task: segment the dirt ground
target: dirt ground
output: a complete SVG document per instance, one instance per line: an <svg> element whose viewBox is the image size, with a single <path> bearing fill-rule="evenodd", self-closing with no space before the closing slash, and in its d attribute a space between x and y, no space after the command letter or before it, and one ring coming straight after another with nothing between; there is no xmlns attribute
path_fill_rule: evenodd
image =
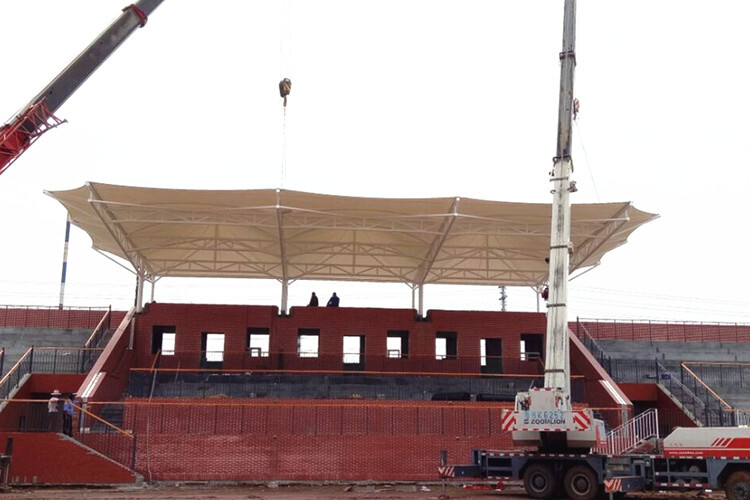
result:
<svg viewBox="0 0 750 500"><path fill-rule="evenodd" d="M322 486L227 486L205 485L158 485L152 486L109 488L13 488L10 492L0 495L0 500L11 499L34 500L76 500L80 499L93 500L196 500L200 499L217 500L432 500L440 500L442 492L440 485L416 486L412 485ZM528 500L522 489L513 488L503 491L465 489L456 485L446 487L447 498L465 500ZM626 497L638 500L717 500L726 498L723 493L672 493L631 494Z"/></svg>

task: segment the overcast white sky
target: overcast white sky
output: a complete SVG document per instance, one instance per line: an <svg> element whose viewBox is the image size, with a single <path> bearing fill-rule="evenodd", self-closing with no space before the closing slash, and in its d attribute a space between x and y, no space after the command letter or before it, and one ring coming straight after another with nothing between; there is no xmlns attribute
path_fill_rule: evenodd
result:
<svg viewBox="0 0 750 500"><path fill-rule="evenodd" d="M234 189L275 188L282 184L282 108L276 84L285 75L294 81L288 107L285 188L329 194L382 197L460 196L504 201L551 202L548 174L555 148L563 1L457 1L228 1L166 0L151 17L56 113L70 122L44 136L0 177L0 304L57 304L66 211L41 191L75 188L87 181L154 187ZM750 322L747 219L750 121L750 77L746 57L750 44L750 3L745 0L578 0L576 92L582 110L574 129L575 203L626 201L662 217L636 231L628 244L607 255L600 266L570 283L570 316ZM3 49L0 119L9 119L119 14L123 0L27 0L0 3L0 43ZM66 304L129 306L133 298L134 276L92 250L88 235L74 228L71 237ZM157 301L279 304L280 284L260 281L165 279L156 284ZM411 307L411 290L405 285L297 282L290 287L290 305L304 305L313 289L325 301L334 289L342 298L341 306ZM497 287L426 286L425 308L499 309ZM510 310L536 310L535 296L529 289L508 289Z"/></svg>

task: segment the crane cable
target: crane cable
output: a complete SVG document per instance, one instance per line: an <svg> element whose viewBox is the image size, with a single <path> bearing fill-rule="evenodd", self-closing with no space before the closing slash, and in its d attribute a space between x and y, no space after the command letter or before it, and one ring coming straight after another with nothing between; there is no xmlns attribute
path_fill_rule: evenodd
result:
<svg viewBox="0 0 750 500"><path fill-rule="evenodd" d="M574 99L574 113L572 122L576 129L577 133L575 135L581 147L593 189L597 202L601 202L601 201L593 173L593 166L589 159L585 146L582 128L578 120L580 111L580 103L578 99Z"/></svg>
<svg viewBox="0 0 750 500"><path fill-rule="evenodd" d="M287 98L290 93L292 82L286 75L290 74L291 59L290 54L290 25L289 0L281 0L280 5L280 74L279 89L280 97L283 98L283 105L281 157L281 171L280 188L284 187L286 176L287 138Z"/></svg>

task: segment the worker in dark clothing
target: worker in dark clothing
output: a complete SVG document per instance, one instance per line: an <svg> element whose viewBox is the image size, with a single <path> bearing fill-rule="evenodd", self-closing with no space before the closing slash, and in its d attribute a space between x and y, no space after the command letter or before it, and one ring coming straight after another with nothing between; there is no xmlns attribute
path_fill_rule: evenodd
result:
<svg viewBox="0 0 750 500"><path fill-rule="evenodd" d="M73 436L73 417L75 409L75 405L79 403L75 398L75 393L69 395L68 399L65 400L63 404L63 433L68 436Z"/></svg>
<svg viewBox="0 0 750 500"><path fill-rule="evenodd" d="M308 307L318 307L319 303L318 297L316 296L315 292L312 292L312 295L309 302Z"/></svg>
<svg viewBox="0 0 750 500"><path fill-rule="evenodd" d="M339 298L335 292L334 292L332 296L329 300L327 304L327 307L339 307Z"/></svg>

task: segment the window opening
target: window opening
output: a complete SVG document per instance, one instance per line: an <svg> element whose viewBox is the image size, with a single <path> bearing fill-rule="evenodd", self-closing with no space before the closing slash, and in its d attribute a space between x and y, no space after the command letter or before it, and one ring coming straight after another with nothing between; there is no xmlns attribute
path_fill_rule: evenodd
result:
<svg viewBox="0 0 750 500"><path fill-rule="evenodd" d="M502 364L502 339L494 338L489 338L485 339L480 339L480 369L482 373L503 373Z"/></svg>
<svg viewBox="0 0 750 500"><path fill-rule="evenodd" d="M365 338L364 335L348 335L344 337L344 364L355 364L357 365L362 363L362 353L364 349Z"/></svg>
<svg viewBox="0 0 750 500"><path fill-rule="evenodd" d="M172 356L175 354L176 334L176 327L173 325L154 325L152 331L152 341L151 354L157 354L160 350L162 355L168 356Z"/></svg>
<svg viewBox="0 0 750 500"><path fill-rule="evenodd" d="M387 331L387 338L386 353L388 358L408 358L409 348L409 331Z"/></svg>
<svg viewBox="0 0 750 500"><path fill-rule="evenodd" d="M319 335L319 331L311 329L300 329L298 332L298 353L299 357L318 358Z"/></svg>
<svg viewBox="0 0 750 500"><path fill-rule="evenodd" d="M162 346L161 351L163 356L173 356L175 353L176 333L173 332L169 333L165 332L162 336Z"/></svg>
<svg viewBox="0 0 750 500"><path fill-rule="evenodd" d="M247 345L249 353L251 357L268 357L270 348L270 336L268 328L248 328L248 343Z"/></svg>
<svg viewBox="0 0 750 500"><path fill-rule="evenodd" d="M211 362L223 362L224 346L224 333L206 333L206 361Z"/></svg>
<svg viewBox="0 0 750 500"><path fill-rule="evenodd" d="M435 356L437 360L452 359L456 359L457 355L457 332L437 332L435 342Z"/></svg>
<svg viewBox="0 0 750 500"><path fill-rule="evenodd" d="M521 334L520 343L520 359L523 361L529 361L536 357L543 358L543 347L544 338L543 334Z"/></svg>

